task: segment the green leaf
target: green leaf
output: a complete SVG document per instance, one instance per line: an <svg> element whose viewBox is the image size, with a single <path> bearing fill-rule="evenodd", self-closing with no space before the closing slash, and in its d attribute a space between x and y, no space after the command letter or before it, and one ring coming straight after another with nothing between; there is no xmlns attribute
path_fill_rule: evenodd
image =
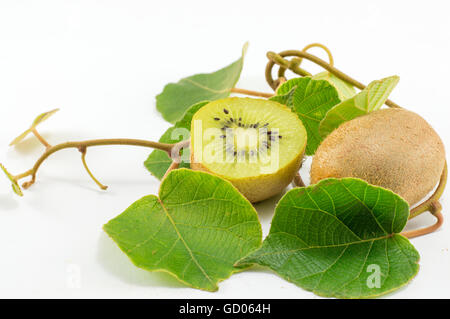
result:
<svg viewBox="0 0 450 319"><path fill-rule="evenodd" d="M262 233L257 214L254 208L237 190L231 183L208 173L183 169L178 169L169 173L162 183L158 197L152 195L144 197L133 204L123 213L106 224L104 229L136 266L151 271L167 271L189 286L210 291L218 290L218 282L229 277L233 273L243 268L233 266L236 262L261 245Z"/></svg>
<svg viewBox="0 0 450 319"><path fill-rule="evenodd" d="M29 129L28 129L15 138L9 145L10 147L19 143L40 124L46 120L59 110L58 108L50 111L39 114L33 121Z"/></svg>
<svg viewBox="0 0 450 319"><path fill-rule="evenodd" d="M342 80L331 73L325 71L312 76L312 80L324 80L330 83L337 90L339 97L341 101L348 99L352 97L356 94L354 87L350 84ZM283 83L277 90L276 95L268 99L287 105L288 107L292 107L293 103L292 98L294 92L301 78L294 78Z"/></svg>
<svg viewBox="0 0 450 319"><path fill-rule="evenodd" d="M270 100L278 102L292 108L293 104L293 95L298 85L302 78L295 78L285 82L277 88L276 95L268 99Z"/></svg>
<svg viewBox="0 0 450 319"><path fill-rule="evenodd" d="M326 115L320 124L319 129L320 135L324 138L342 123L379 109L383 105L394 88L397 84L399 80L399 76L393 76L371 82L366 88L353 97L342 102L331 109Z"/></svg>
<svg viewBox="0 0 450 319"><path fill-rule="evenodd" d="M243 48L241 58L224 68L212 73L195 75L182 79L176 83L170 83L165 86L163 92L156 97L156 106L159 111L166 120L173 123L180 119L188 108L195 103L206 100L211 101L223 98L228 97L232 88L234 87L238 80L243 66L244 57L247 49L248 43L246 43Z"/></svg>
<svg viewBox="0 0 450 319"><path fill-rule="evenodd" d="M5 174L11 183L12 188L15 194L16 194L19 196L23 196L23 193L17 181L13 176L13 175L9 173L7 169L0 163L0 168Z"/></svg>
<svg viewBox="0 0 450 319"><path fill-rule="evenodd" d="M31 128L34 128L40 124L45 121L54 114L59 111L59 108L46 112L42 113L35 118L31 126Z"/></svg>
<svg viewBox="0 0 450 319"><path fill-rule="evenodd" d="M322 139L319 133L319 126L320 122L331 108L340 102L337 90L329 82L322 80L313 80L309 77L297 78L297 87L294 92L292 98L293 105L292 107L294 111L302 121L307 131L307 139L306 154L310 156L314 154Z"/></svg>
<svg viewBox="0 0 450 319"><path fill-rule="evenodd" d="M287 280L320 296L343 298L363 298L372 297L388 293L404 285L412 279L418 271L419 254L406 238L398 234L404 228L409 215L409 207L406 201L391 191L371 185L359 179L347 178L343 179L326 179L312 186L292 189L278 203L270 231L261 248L239 262L238 265L254 263L269 267Z"/></svg>
<svg viewBox="0 0 450 319"><path fill-rule="evenodd" d="M191 106L184 115L182 119L164 133L158 141L162 143L175 143L189 139L190 135L191 121L193 116L200 108L209 103L208 101L204 101ZM156 177L160 179L164 176L172 161L166 152L159 150L154 150L152 152L144 163L145 167ZM179 168L189 168L190 166L189 161L181 161ZM189 154L190 150L191 149L187 148L182 151Z"/></svg>
<svg viewBox="0 0 450 319"><path fill-rule="evenodd" d="M325 80L327 81L335 87L339 95L340 100L343 101L352 97L356 94L355 88L350 84L347 82L342 80L333 74L329 72L325 71L317 74L312 77L312 79L317 80Z"/></svg>

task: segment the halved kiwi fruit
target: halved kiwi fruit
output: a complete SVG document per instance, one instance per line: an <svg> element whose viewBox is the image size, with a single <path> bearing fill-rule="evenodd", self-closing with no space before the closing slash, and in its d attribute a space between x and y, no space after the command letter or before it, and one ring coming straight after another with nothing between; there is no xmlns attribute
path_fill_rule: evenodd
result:
<svg viewBox="0 0 450 319"><path fill-rule="evenodd" d="M257 202L270 197L280 192L289 184L300 167L306 144L306 131L300 119L287 107L276 102L262 99L242 98L232 97L211 102L203 107L193 116L191 130L191 168L212 173L230 181L245 196L252 202Z"/></svg>
<svg viewBox="0 0 450 319"><path fill-rule="evenodd" d="M445 163L445 151L441 139L431 126L421 117L413 112L402 109L382 109L361 117L356 118L341 125L328 136L324 140L318 148L313 159L311 169L311 183L316 183L324 178L333 177L354 177L363 179L370 183L389 189L402 196L411 206L424 198L437 184L443 171Z"/></svg>

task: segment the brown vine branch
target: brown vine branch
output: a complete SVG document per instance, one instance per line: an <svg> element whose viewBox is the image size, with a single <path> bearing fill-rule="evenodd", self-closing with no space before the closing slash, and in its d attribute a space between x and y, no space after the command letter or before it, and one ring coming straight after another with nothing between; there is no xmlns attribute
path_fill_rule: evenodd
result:
<svg viewBox="0 0 450 319"><path fill-rule="evenodd" d="M248 90L240 88L233 88L229 91L232 93L235 93L247 95L258 97L269 98L273 96L273 94L271 93L260 92L256 91Z"/></svg>
<svg viewBox="0 0 450 319"><path fill-rule="evenodd" d="M85 154L88 147L96 146L115 145L126 145L146 147L157 149L167 152L172 159L173 154L177 152L178 160L180 149L189 145L189 140L174 144L168 144L144 140L134 139L119 139L100 139L81 141L67 142L48 147L44 153L39 158L31 169L21 174L15 176L15 181L31 175L31 179L22 185L25 189L31 186L35 181L37 172L43 162L52 154L63 149L74 148L78 149L82 154L82 158L83 164L88 173L91 177L101 188L106 187L97 180L90 171L85 161ZM176 149L176 152L172 151Z"/></svg>

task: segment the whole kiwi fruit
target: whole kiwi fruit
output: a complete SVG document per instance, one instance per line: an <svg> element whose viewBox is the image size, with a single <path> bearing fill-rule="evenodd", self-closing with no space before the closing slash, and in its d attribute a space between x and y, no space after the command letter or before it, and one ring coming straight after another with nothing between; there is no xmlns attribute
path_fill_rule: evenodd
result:
<svg viewBox="0 0 450 319"><path fill-rule="evenodd" d="M322 141L313 158L311 169L311 183L316 183L325 178L334 177L338 178L353 177L362 179L372 184L389 189L403 197L411 205L417 203L427 195L437 184L443 171L445 163L445 153L444 146L440 138L433 128L421 117L415 113L404 109L391 108L379 110L343 123Z"/></svg>

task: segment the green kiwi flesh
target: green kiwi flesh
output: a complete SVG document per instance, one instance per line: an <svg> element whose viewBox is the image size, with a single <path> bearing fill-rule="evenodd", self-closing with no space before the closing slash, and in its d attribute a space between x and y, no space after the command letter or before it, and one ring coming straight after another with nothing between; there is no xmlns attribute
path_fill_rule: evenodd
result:
<svg viewBox="0 0 450 319"><path fill-rule="evenodd" d="M191 136L191 168L208 172L223 177L231 182L252 202L260 201L279 193L289 184L300 167L306 143L306 131L300 119L287 107L276 102L263 99L243 98L234 97L210 102L198 111L192 119Z"/></svg>

